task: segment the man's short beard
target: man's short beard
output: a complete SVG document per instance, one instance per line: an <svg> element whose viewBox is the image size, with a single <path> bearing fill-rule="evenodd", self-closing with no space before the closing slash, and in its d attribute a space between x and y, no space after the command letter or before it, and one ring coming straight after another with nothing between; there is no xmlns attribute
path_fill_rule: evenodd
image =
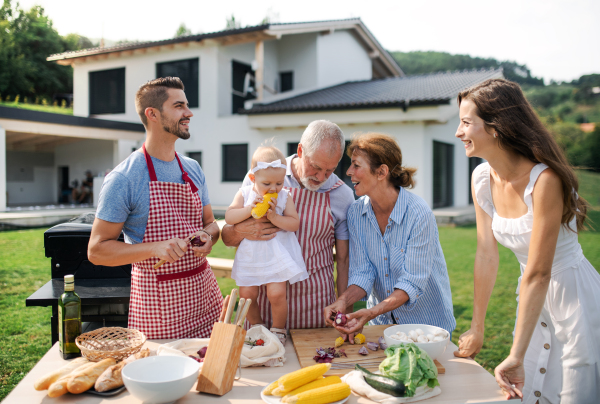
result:
<svg viewBox="0 0 600 404"><path fill-rule="evenodd" d="M187 132L181 129L180 129L179 125L180 121L168 121L163 124L163 129L167 132L172 134L182 139L186 140L190 138L190 136L189 129Z"/></svg>
<svg viewBox="0 0 600 404"><path fill-rule="evenodd" d="M309 190L314 192L318 190L324 185L326 181L321 182L320 184L316 186L311 184L309 180L317 181L318 183L318 179L316 177L308 176L309 177L305 177L301 178L301 182L304 187Z"/></svg>

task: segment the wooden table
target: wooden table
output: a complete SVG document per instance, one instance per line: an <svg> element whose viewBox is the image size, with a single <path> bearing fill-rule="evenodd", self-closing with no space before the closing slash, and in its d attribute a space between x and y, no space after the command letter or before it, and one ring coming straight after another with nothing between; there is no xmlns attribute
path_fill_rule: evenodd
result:
<svg viewBox="0 0 600 404"><path fill-rule="evenodd" d="M457 348L451 342L439 361L446 367L446 374L438 376L442 391L439 396L423 401L424 404L456 404L485 402L490 403L501 401L503 397L493 377L474 360L455 358L452 352ZM241 404L262 403L260 392L266 385L278 378L283 374L299 369L299 363L292 342L288 339L286 346L286 364L282 367L242 368L242 378L235 383L232 391L221 397L197 393L194 386L190 392L176 403L187 404L191 403L214 404L224 403ZM92 404L103 403L124 403L139 404L141 401L130 395L127 391L115 397L104 398L89 394L73 395L69 394L56 398L49 398L46 391L36 391L33 387L34 381L45 374L63 365L65 361L59 356L58 346L56 343L1 404L70 403ZM349 404L364 403L372 403L371 400L353 394L348 401ZM156 349L159 344L170 342L166 340L146 341L145 347Z"/></svg>

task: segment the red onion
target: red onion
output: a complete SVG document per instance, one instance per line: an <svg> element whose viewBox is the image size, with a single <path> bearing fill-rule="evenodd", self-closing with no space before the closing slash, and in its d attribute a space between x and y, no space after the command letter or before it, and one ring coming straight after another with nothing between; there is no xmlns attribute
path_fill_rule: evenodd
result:
<svg viewBox="0 0 600 404"><path fill-rule="evenodd" d="M347 319L346 315L340 312L338 312L335 319L336 324L344 326L347 322Z"/></svg>
<svg viewBox="0 0 600 404"><path fill-rule="evenodd" d="M384 350L387 349L387 345L385 341L384 337L379 337L378 341L380 348Z"/></svg>
<svg viewBox="0 0 600 404"><path fill-rule="evenodd" d="M364 346L359 349L358 353L362 355L368 355L368 351L365 346Z"/></svg>
<svg viewBox="0 0 600 404"><path fill-rule="evenodd" d="M375 351L377 351L379 349L379 345L377 343L371 342L367 342L367 346L370 350Z"/></svg>
<svg viewBox="0 0 600 404"><path fill-rule="evenodd" d="M207 346L206 346L202 348L197 352L200 358L205 358L207 350Z"/></svg>

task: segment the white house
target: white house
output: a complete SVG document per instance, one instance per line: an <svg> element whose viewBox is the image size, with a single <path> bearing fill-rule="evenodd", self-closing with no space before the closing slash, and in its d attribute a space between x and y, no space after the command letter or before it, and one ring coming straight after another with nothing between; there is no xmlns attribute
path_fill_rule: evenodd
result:
<svg viewBox="0 0 600 404"><path fill-rule="evenodd" d="M459 120L455 99L458 91L490 78L502 76L501 70L470 71L406 77L395 61L373 36L359 18L320 22L272 24L157 41L83 50L50 56L48 60L72 66L74 75L74 115L93 119L139 123L134 104L134 95L140 85L156 77L175 76L182 78L194 117L190 123L191 140L176 142L177 151L198 159L205 173L213 207L228 206L248 168L251 154L264 140L274 137L277 145L285 152L293 152L307 124L316 119L326 119L339 124L349 141L355 132L379 131L395 136L403 151L405 164L418 168L414 192L423 197L431 207L462 206L469 204L469 161L465 156L461 142L453 137ZM133 147L141 146L141 141L122 140L110 150L95 151L123 158ZM348 163L344 159L336 172L342 177Z"/></svg>

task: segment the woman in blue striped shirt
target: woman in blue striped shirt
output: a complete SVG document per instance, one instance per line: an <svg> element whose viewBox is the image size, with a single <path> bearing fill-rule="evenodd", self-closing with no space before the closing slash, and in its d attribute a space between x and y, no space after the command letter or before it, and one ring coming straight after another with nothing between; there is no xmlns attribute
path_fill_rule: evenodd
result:
<svg viewBox="0 0 600 404"><path fill-rule="evenodd" d="M448 274L433 213L424 200L404 188L413 188L416 169L403 167L401 150L395 140L387 135L371 133L354 138L347 151L353 162L347 172L352 179L356 194L362 197L354 202L348 210L347 219L350 236L350 268L348 288L334 303L326 308L324 314L327 321L353 342L353 334L360 332L367 322L373 325L386 324L427 324L441 327L452 333L456 325L454 315ZM339 312L350 312L353 304L368 297L367 308L347 315L348 323L342 327L336 325L330 320L331 314Z"/></svg>

